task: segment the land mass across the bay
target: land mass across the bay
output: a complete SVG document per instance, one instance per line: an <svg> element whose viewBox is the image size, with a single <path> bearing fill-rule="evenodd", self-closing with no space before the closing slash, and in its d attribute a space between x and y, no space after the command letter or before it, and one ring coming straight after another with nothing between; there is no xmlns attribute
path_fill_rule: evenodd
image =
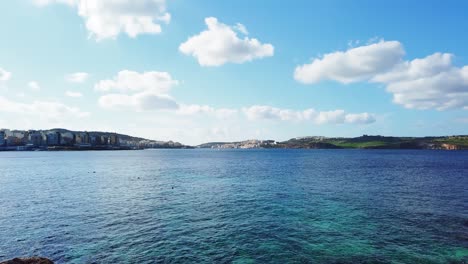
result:
<svg viewBox="0 0 468 264"><path fill-rule="evenodd" d="M0 151L43 150L55 151L72 150L133 150L159 148L174 148L178 149L189 148L240 149L263 148L314 149L422 149L445 150L468 150L468 135L439 136L435 137L398 137L374 135L365 135L357 137L332 137L314 136L293 138L285 141L265 140L250 140L234 142L210 142L194 146L185 145L178 142L153 140L112 132L90 131L74 131L61 128L44 130L18 130L0 129Z"/></svg>
<svg viewBox="0 0 468 264"><path fill-rule="evenodd" d="M468 135L445 136L435 137L401 137L362 135L364 136L350 138L342 137L325 137L317 136L293 138L286 141L282 141L278 142L274 140L251 140L236 142L214 142L206 143L196 146L199 148L278 148L304 149L429 149L452 150L459 150L468 149Z"/></svg>

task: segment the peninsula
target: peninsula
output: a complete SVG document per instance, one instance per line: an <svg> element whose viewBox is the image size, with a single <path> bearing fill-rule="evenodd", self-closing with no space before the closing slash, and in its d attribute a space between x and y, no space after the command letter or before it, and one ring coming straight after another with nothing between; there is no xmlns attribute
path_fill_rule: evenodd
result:
<svg viewBox="0 0 468 264"><path fill-rule="evenodd" d="M272 148L315 149L423 149L446 150L461 150L468 149L468 135L445 136L439 137L394 137L375 135L363 135L363 136L351 138L339 137L327 137L317 136L293 138L286 141L264 140L251 140L236 142L214 142L206 143L196 146L199 148Z"/></svg>

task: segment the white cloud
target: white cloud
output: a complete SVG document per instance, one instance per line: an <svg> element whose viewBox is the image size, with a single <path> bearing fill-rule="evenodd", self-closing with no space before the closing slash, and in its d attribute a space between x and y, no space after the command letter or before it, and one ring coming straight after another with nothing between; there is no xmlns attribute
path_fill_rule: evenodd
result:
<svg viewBox="0 0 468 264"><path fill-rule="evenodd" d="M422 109L432 109L443 110L457 108L468 108L468 66L459 68L452 65L453 54L448 54L436 53L421 59L416 59L399 64L392 70L388 72L374 77L371 81L385 83L387 91L393 94L393 99L394 103L402 105L407 108Z"/></svg>
<svg viewBox="0 0 468 264"><path fill-rule="evenodd" d="M258 39L245 37L242 39L237 35L236 31L246 35L247 29L240 23L232 27L219 22L215 17L209 17L204 20L208 29L197 35L191 37L179 46L179 50L184 54L194 56L202 66L219 66L229 62L236 63L243 63L254 59L273 56L274 52L274 47L270 44L262 44Z"/></svg>
<svg viewBox="0 0 468 264"><path fill-rule="evenodd" d="M316 123L319 124L333 123L334 124L341 124L345 122L347 116L344 110L331 110L333 111L329 111L319 112L315 118L314 118Z"/></svg>
<svg viewBox="0 0 468 264"><path fill-rule="evenodd" d="M102 80L96 83L95 90L106 93L100 97L98 102L101 107L105 109L133 110L138 111L169 111L175 114L188 116L199 115L203 115L212 116L221 119L227 119L235 117L239 113L239 109L223 108L217 108L207 105L178 103L174 98L169 95L170 90L180 82L173 79L169 73L152 71L142 73L126 70L122 70L112 79ZM327 123L361 123L359 124L371 123L375 121L373 115L367 113L355 114L348 114L341 110L322 112L318 112L313 109L307 109L303 111L298 111L287 109L282 109L269 106L254 105L241 110L249 120L268 119L276 119L288 121L311 121L318 124Z"/></svg>
<svg viewBox="0 0 468 264"><path fill-rule="evenodd" d="M178 110L177 113L183 115L209 114L211 114L217 117L222 119L226 119L232 117L238 113L238 110L234 109L225 108L221 108L217 109L213 107L206 105L199 105L195 104L187 105L182 104Z"/></svg>
<svg viewBox="0 0 468 264"><path fill-rule="evenodd" d="M321 59L316 59L310 64L301 65L296 68L294 76L297 81L305 83L314 83L324 80L333 80L343 83L362 81L385 84L387 91L393 95L393 102L402 105L406 108L415 109L433 109L442 110L458 108L468 110L468 66L460 67L454 66L452 62L454 55L446 53L435 53L424 58L417 58L410 61L403 61L402 58L405 53L401 44L397 41L381 42L349 49L345 52L336 52L324 55Z"/></svg>
<svg viewBox="0 0 468 264"><path fill-rule="evenodd" d="M294 77L297 81L308 84L315 83L325 80L332 80L344 83L349 83L359 81L366 80L377 74L384 72L388 70L401 61L405 53L403 47L399 41L381 41L380 42L364 46L349 49L345 52L341 51L325 54L323 57L314 59L311 64L306 64L296 67Z"/></svg>
<svg viewBox="0 0 468 264"><path fill-rule="evenodd" d="M9 72L5 70L2 68L0 68L0 81L8 81L11 77L12 76L11 72Z"/></svg>
<svg viewBox="0 0 468 264"><path fill-rule="evenodd" d="M86 27L90 33L90 36L94 37L98 40L109 38L116 38L120 33L124 33L133 38L141 34L157 34L161 32L161 23L169 23L171 18L170 14L166 10L166 0L139 0L137 1L127 0L34 0L37 5L45 5L55 3L62 3L70 5L78 9L78 15L84 19Z"/></svg>
<svg viewBox="0 0 468 264"><path fill-rule="evenodd" d="M158 111L162 110L183 116L190 116L199 115L210 116L226 120L234 117L239 113L239 109L223 108L217 108L207 105L178 103L169 93L173 86L177 85L178 81L173 79L169 73L165 72L156 72L154 71L141 73L125 70L120 72L112 79L98 81L95 86L95 90L107 93L100 97L98 102L101 107L107 109L131 110L140 111ZM373 115L365 113L359 114L346 114L343 110L339 110L326 112L318 112L313 109L307 109L303 111L298 111L287 109L282 109L269 106L259 106L255 105L241 110L249 120L268 119L276 119L290 121L295 121L310 120L318 124L327 123L371 123L375 121Z"/></svg>
<svg viewBox="0 0 468 264"><path fill-rule="evenodd" d="M82 83L86 81L88 79L89 75L88 73L84 72L75 72L77 73L72 73L65 76L65 80L72 83Z"/></svg>
<svg viewBox="0 0 468 264"><path fill-rule="evenodd" d="M138 106L139 107L143 110L166 109L172 109L170 110L176 109L179 107L178 105L173 98L168 95L163 95L150 93L144 92L146 93L139 93L132 96Z"/></svg>
<svg viewBox="0 0 468 264"><path fill-rule="evenodd" d="M30 81L28 84L28 86L31 90L35 91L39 91L41 89L40 85L36 82L34 81Z"/></svg>
<svg viewBox="0 0 468 264"><path fill-rule="evenodd" d="M115 91L126 92L133 92L150 91L159 94L164 94L170 91L172 87L178 84L178 81L173 79L170 74L166 72L162 72L152 71L140 73L134 71L124 70L118 73L117 76L112 79L104 80L99 81L95 86L95 90L103 92Z"/></svg>
<svg viewBox="0 0 468 264"><path fill-rule="evenodd" d="M230 118L234 116L238 113L238 111L237 109L223 108L218 108L217 110L216 108L215 114L218 118L225 119Z"/></svg>
<svg viewBox="0 0 468 264"><path fill-rule="evenodd" d="M255 105L244 109L243 110L249 120L273 119L286 121L293 120L300 120L305 119L305 112L309 113L311 111L316 112L312 108L304 111L295 111L287 109L282 109L274 107L262 105Z"/></svg>
<svg viewBox="0 0 468 264"><path fill-rule="evenodd" d="M134 109L138 111L165 110L173 110L178 109L178 105L173 98L167 95L162 95L144 92L131 95L121 94L108 94L100 97L99 101L99 105L104 108L109 109L121 108L124 107Z"/></svg>
<svg viewBox="0 0 468 264"><path fill-rule="evenodd" d="M53 101L43 101L37 100L30 103L25 103L13 101L1 96L0 97L0 112L19 114L23 115L36 116L43 120L57 120L67 118L82 118L87 117L91 113L82 111L79 108L75 107L68 106L59 102Z"/></svg>
<svg viewBox="0 0 468 264"><path fill-rule="evenodd" d="M204 113L212 113L216 110L214 108L207 105L202 105L192 104L190 105L181 105L180 109L179 109L178 113L184 115L190 115Z"/></svg>
<svg viewBox="0 0 468 264"><path fill-rule="evenodd" d="M240 23L237 23L233 28L235 29L241 33L245 35L248 35L249 34L247 28L245 27L246 26Z"/></svg>
<svg viewBox="0 0 468 264"><path fill-rule="evenodd" d="M349 114L343 110L323 111L317 111L311 108L300 111L288 109L282 109L274 107L262 105L255 105L247 108L243 108L243 111L249 120L268 120L297 121L311 121L316 124L324 124L328 123L335 124L349 123L354 124L367 124L375 122L375 116L369 113Z"/></svg>
<svg viewBox="0 0 468 264"><path fill-rule="evenodd" d="M173 79L169 73L152 71L140 73L134 71L124 70L118 73L113 79L102 80L95 84L95 90L109 93L100 97L99 102L100 106L107 109L124 107L140 111L165 110L172 110L180 108L178 104L168 93L171 89L178 84L178 81Z"/></svg>
<svg viewBox="0 0 468 264"><path fill-rule="evenodd" d="M452 64L453 55L445 53L436 53L421 59L415 59L411 61L405 61L401 63L397 64L390 70L374 76L371 81L383 83L389 83L408 80L413 80L426 77L435 75L441 72L449 70L453 67Z"/></svg>
<svg viewBox="0 0 468 264"><path fill-rule="evenodd" d="M82 93L79 92L67 91L65 93L66 96L71 97L78 98L83 96Z"/></svg>
<svg viewBox="0 0 468 264"><path fill-rule="evenodd" d="M347 114L345 117L345 121L346 123L361 124L367 124L374 123L376 120L375 116L371 114L367 113L362 113L358 114Z"/></svg>

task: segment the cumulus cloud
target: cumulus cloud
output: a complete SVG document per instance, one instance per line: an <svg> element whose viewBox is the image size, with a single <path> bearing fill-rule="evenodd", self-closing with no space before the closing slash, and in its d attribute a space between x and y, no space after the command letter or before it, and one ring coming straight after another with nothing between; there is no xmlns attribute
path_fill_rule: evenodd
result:
<svg viewBox="0 0 468 264"><path fill-rule="evenodd" d="M175 114L188 116L201 115L210 116L222 119L227 119L235 116L242 111L249 120L268 119L275 119L291 121L295 121L310 120L318 124L327 123L358 123L363 124L375 122L373 115L367 113L355 114L348 114L341 110L322 112L318 112L313 109L307 109L303 111L298 111L287 109L282 109L269 106L260 106L256 105L242 109L222 108L216 108L208 105L192 104L186 104L180 103L175 99L169 95L170 90L179 83L169 73L152 71L142 73L126 70L122 70L114 78L100 81L96 83L95 90L105 93L99 99L98 103L102 108L107 109L132 110L139 111L169 111Z"/></svg>
<svg viewBox="0 0 468 264"><path fill-rule="evenodd" d="M361 113L359 114L347 114L345 117L345 121L346 123L361 124L367 124L374 123L376 120L374 115L367 113Z"/></svg>
<svg viewBox="0 0 468 264"><path fill-rule="evenodd" d="M178 109L178 105L174 99L167 95L161 95L150 93L143 92L130 95L122 94L108 94L100 97L99 101L99 105L104 108L110 109L115 108L127 107L139 111L164 110L171 110Z"/></svg>
<svg viewBox="0 0 468 264"><path fill-rule="evenodd" d="M274 52L274 47L270 44L263 44L258 40L254 38L249 38L245 36L241 39L236 32L238 32L246 36L248 32L245 26L239 23L232 27L219 22L217 18L211 17L204 19L208 29L190 38L179 46L179 50L184 54L194 56L202 66L219 66L229 62L234 63L243 63L254 59L273 56Z"/></svg>
<svg viewBox="0 0 468 264"><path fill-rule="evenodd" d="M313 115L314 121L318 124L325 124L329 123L336 124L340 124L344 123L347 119L347 116L344 110L331 110L333 111L328 111L318 112L316 116L314 117Z"/></svg>
<svg viewBox="0 0 468 264"><path fill-rule="evenodd" d="M68 74L65 76L65 80L72 83L82 83L86 81L88 79L89 75L88 73L84 72L77 72L75 73Z"/></svg>
<svg viewBox="0 0 468 264"><path fill-rule="evenodd" d="M395 65L390 71L384 72L373 77L371 81L383 83L389 83L407 80L412 80L426 77L435 75L438 73L443 72L449 70L453 67L452 64L453 55L445 53L436 53L421 59L415 59L411 61L405 61L401 63Z"/></svg>
<svg viewBox="0 0 468 264"><path fill-rule="evenodd" d="M229 118L237 114L238 110L237 109L221 108L216 109L216 108L206 105L202 105L194 104L188 105L182 104L178 110L177 113L183 115L209 114L211 114L219 118L224 119Z"/></svg>
<svg viewBox="0 0 468 264"><path fill-rule="evenodd" d="M173 87L178 84L178 81L173 79L170 74L166 72L162 72L152 71L140 73L134 71L124 70L118 73L117 76L112 79L104 80L99 81L95 86L95 90L103 92L115 91L126 92L132 92L151 91L159 94L163 93L167 93Z"/></svg>
<svg viewBox="0 0 468 264"><path fill-rule="evenodd" d="M39 91L41 89L40 85L36 82L34 81L30 81L28 84L28 86L31 90L35 91Z"/></svg>
<svg viewBox="0 0 468 264"><path fill-rule="evenodd" d="M457 108L468 109L468 65L461 68L453 66L452 61L454 55L445 53L436 53L421 59L416 59L399 64L391 71L375 76L372 81L386 84L386 90L393 94L393 102L402 105L407 108L422 109L432 109L443 110Z"/></svg>
<svg viewBox="0 0 468 264"><path fill-rule="evenodd" d="M36 116L41 119L48 120L54 119L55 120L66 118L82 118L87 117L91 113L82 111L79 108L75 107L68 106L62 103L54 101L43 101L37 100L30 103L25 103L13 101L1 96L0 97L0 112L19 114L25 115Z"/></svg>
<svg viewBox="0 0 468 264"><path fill-rule="evenodd" d="M320 58L314 59L310 64L306 64L296 67L294 74L294 78L298 81L303 83L310 84L319 82L323 80L332 80L344 83L348 83L366 80L378 74L386 71L392 68L401 61L405 53L403 47L399 41L381 41L380 42L354 48L351 48L346 51L339 51L326 54Z"/></svg>
<svg viewBox="0 0 468 264"><path fill-rule="evenodd" d="M67 4L77 9L78 13L85 21L86 27L90 33L90 36L94 37L98 40L109 38L116 38L120 33L124 33L133 38L141 34L157 34L161 32L161 23L169 23L171 18L170 14L166 11L166 0L139 0L137 1L127 0L34 0L37 5L46 5L54 3L62 3Z"/></svg>
<svg viewBox="0 0 468 264"><path fill-rule="evenodd" d="M122 70L114 78L100 81L95 84L95 90L104 93L98 100L98 105L105 109L113 109L143 111L170 111L175 114L192 116L195 115L203 115L212 116L221 119L227 119L235 116L242 111L249 120L269 119L273 119L289 121L311 121L318 124L329 123L348 123L365 124L375 122L374 115L366 113L354 114L345 113L343 110L327 111L320 112L310 109L299 111L288 109L282 109L269 106L256 105L242 109L222 108L216 108L208 105L192 104L185 104L177 102L178 101L168 94L179 82L173 78L169 73L165 72L150 71L141 73L127 70Z"/></svg>
<svg viewBox="0 0 468 264"><path fill-rule="evenodd" d="M288 109L284 109L263 105L255 105L247 108L243 108L243 111L249 120L269 120L296 121L311 121L316 124L340 124L344 123L359 124L369 124L375 122L375 118L373 114L365 113L354 114L352 113L347 113L343 110L323 111L317 111L311 108L300 111Z"/></svg>
<svg viewBox="0 0 468 264"><path fill-rule="evenodd" d="M294 120L300 120L307 119L308 115L311 111L315 113L315 110L311 109L306 110L302 111L295 111L287 109L282 109L270 106L260 105L256 105L243 109L243 111L249 120L273 119L281 120L285 121Z"/></svg>
<svg viewBox="0 0 468 264"><path fill-rule="evenodd" d="M172 88L178 84L178 81L173 79L169 73L152 71L140 73L135 71L123 70L118 73L113 79L102 80L95 84L95 89L98 91L108 93L102 96L99 100L99 105L104 108L110 109L111 108L128 107L140 111L178 109L179 105L168 93Z"/></svg>
<svg viewBox="0 0 468 264"><path fill-rule="evenodd" d="M66 90L65 95L69 97L73 97L76 98L84 96L79 92L67 91Z"/></svg>
<svg viewBox="0 0 468 264"><path fill-rule="evenodd" d="M377 43L350 49L345 52L336 52L324 55L321 59L316 59L310 64L301 65L296 68L294 76L300 82L312 84L324 80L332 80L344 83L363 81L374 83L381 83L385 85L387 91L393 95L393 102L402 105L406 108L415 109L435 109L439 110L454 109L468 109L468 66L458 67L453 65L453 55L448 53L435 53L424 58L417 58L406 62L402 58L405 53L400 43L396 41L381 41Z"/></svg>
<svg viewBox="0 0 468 264"><path fill-rule="evenodd" d="M240 23L237 23L233 28L237 30L239 32L245 35L248 35L249 34L247 28L245 27L246 26Z"/></svg>
<svg viewBox="0 0 468 264"><path fill-rule="evenodd" d="M107 109L129 109L137 111L155 111L159 110L170 111L180 115L189 115L208 114L220 118L226 118L235 114L238 110L223 108L217 109L208 105L188 104L181 104L168 94L174 86L178 85L179 81L173 79L169 73L165 72L150 71L141 73L127 70L122 70L114 78L100 81L95 84L95 90L106 93L100 97L98 102L101 107Z"/></svg>
<svg viewBox="0 0 468 264"><path fill-rule="evenodd" d="M0 68L0 81L8 81L11 77L12 76L11 72L9 72L5 70L2 68Z"/></svg>

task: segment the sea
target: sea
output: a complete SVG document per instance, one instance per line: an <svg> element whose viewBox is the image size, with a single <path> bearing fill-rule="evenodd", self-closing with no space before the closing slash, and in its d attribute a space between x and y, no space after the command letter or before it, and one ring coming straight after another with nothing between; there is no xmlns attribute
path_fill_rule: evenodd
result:
<svg viewBox="0 0 468 264"><path fill-rule="evenodd" d="M236 150L188 149L158 150L121 151L7 152L0 152L0 261L21 256L44 256L58 263L468 263L468 151L406 150L333 150L265 149Z"/></svg>

